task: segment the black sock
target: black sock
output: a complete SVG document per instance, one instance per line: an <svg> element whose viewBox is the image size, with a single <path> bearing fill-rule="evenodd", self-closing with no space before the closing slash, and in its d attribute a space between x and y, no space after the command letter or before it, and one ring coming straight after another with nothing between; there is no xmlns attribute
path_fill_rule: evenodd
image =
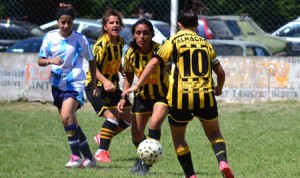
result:
<svg viewBox="0 0 300 178"><path fill-rule="evenodd" d="M191 153L189 151L187 154L181 155L177 155L177 157L184 172L187 178L188 177L189 177L195 174L192 161L191 157Z"/></svg>
<svg viewBox="0 0 300 178"><path fill-rule="evenodd" d="M222 160L223 161L227 162L226 147L225 142L216 142L218 143L214 143L212 146L212 148L214 152L218 162L219 164Z"/></svg>
<svg viewBox="0 0 300 178"><path fill-rule="evenodd" d="M80 156L79 143L80 142L79 139L78 132L76 126L76 124L74 123L72 124L64 127L64 129L65 129L68 140L72 154L77 156L82 157Z"/></svg>
<svg viewBox="0 0 300 178"><path fill-rule="evenodd" d="M100 144L99 149L106 150L108 150L110 143L112 139L115 134L115 132L114 131L117 126L117 125L107 120L103 123L101 130Z"/></svg>
<svg viewBox="0 0 300 178"><path fill-rule="evenodd" d="M89 159L92 160L93 160L93 156L90 150L90 148L86 139L86 137L80 126L78 126L78 129L77 127L80 142L79 146L80 150L84 157Z"/></svg>
<svg viewBox="0 0 300 178"><path fill-rule="evenodd" d="M149 128L148 131L148 137L159 141L161 136L161 130L154 130Z"/></svg>
<svg viewBox="0 0 300 178"><path fill-rule="evenodd" d="M115 133L114 136L115 136L123 131L129 127L129 126L124 120L120 118L117 126L115 129Z"/></svg>

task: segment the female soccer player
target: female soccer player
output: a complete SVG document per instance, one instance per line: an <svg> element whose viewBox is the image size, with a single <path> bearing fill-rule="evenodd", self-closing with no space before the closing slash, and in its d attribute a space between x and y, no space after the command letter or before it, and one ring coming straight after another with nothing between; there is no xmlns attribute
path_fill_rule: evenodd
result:
<svg viewBox="0 0 300 178"><path fill-rule="evenodd" d="M104 116L106 119L103 124L99 133L94 137L98 143L99 147L95 155L95 159L100 162L104 162L108 163L111 162L110 155L108 150L112 139L115 135L126 129L130 125L131 119L131 113L130 115L131 105L128 99L122 113L118 111L117 105L121 97L122 92L119 87L119 72L121 68L121 64L122 52L124 44L124 39L119 35L123 25L119 12L109 7L104 14L102 20L102 33L103 33L94 45L93 49L93 53L95 56L97 64L97 69L96 74L98 82L97 85L101 95L93 99L90 86L91 82L91 73L88 72L87 77L86 95L93 107L97 115L100 117Z"/></svg>
<svg viewBox="0 0 300 178"><path fill-rule="evenodd" d="M45 34L39 54L38 64L41 66L46 66L51 65L50 80L52 87L52 93L54 100L54 104L58 109L61 119L63 125L67 135L72 154L70 160L66 165L66 167L74 168L81 167L93 167L97 165L90 150L86 137L78 123L75 113L84 103L84 89L86 77L83 68L82 70L83 58L89 61L89 65L91 73L91 87L92 95L96 96L100 94L96 86L96 79L95 75L96 71L96 64L88 41L84 35L72 31L74 16L74 10L70 4L66 4L60 3L56 15L59 29L51 31ZM80 153L86 158L82 161Z"/></svg>
<svg viewBox="0 0 300 178"><path fill-rule="evenodd" d="M136 84L126 91L122 92L124 96L130 92L138 89L146 79L149 74L154 71L154 68L162 63L168 63L171 59L172 68L168 93L167 97L169 108L169 122L173 141L178 160L185 174L185 178L196 178L193 165L190 150L185 138L186 129L188 122L192 120L194 116L199 118L203 127L205 133L211 144L218 162L219 168L225 178L233 178L234 176L228 164L226 153L225 142L220 130L218 119L218 114L217 105L215 97L221 95L224 82L225 82L225 73L211 45L204 39L195 33L198 23L197 13L194 8L203 8L202 3L196 0L188 0L185 8L181 10L178 16L178 20L179 32L173 36L162 45L152 59L147 65ZM213 86L212 70L217 74L217 85Z"/></svg>
<svg viewBox="0 0 300 178"><path fill-rule="evenodd" d="M156 66L154 70L150 75L134 94L134 100L132 110L133 116L131 126L132 140L136 148L145 138L144 134L145 128L150 117L151 117L148 132L148 137L153 139L160 140L161 134L161 126L167 115L168 108L167 105L166 97L168 85L168 74L165 69L167 67L163 64ZM132 84L134 78L134 74L139 77L146 65L151 59L154 52L159 46L159 44L153 41L154 31L153 26L150 21L143 19L139 19L132 27L133 40L130 44L130 48L125 52L124 69L125 76L123 90L128 89ZM130 171L133 172L137 172L143 175L148 173L150 169L150 166L137 159ZM121 99L118 106L121 111L127 101L125 99Z"/></svg>

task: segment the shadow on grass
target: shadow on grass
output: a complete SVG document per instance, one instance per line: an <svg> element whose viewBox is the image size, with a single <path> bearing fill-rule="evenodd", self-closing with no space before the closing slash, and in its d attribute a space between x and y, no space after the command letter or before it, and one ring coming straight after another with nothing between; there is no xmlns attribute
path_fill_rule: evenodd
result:
<svg viewBox="0 0 300 178"><path fill-rule="evenodd" d="M127 167L128 168L128 172L131 167L132 166L125 166L126 165L125 162L132 162L133 165L137 157L132 157L128 158L120 158L112 161L121 162L123 162L119 165L115 165L117 164L111 165L108 163L98 163L97 169L121 169L125 167L123 166ZM166 174L169 176L174 177L182 177L184 176L184 172L183 171L180 173L179 174L178 169L182 170L181 166L180 168L179 166L177 170L176 168L176 172L174 171L167 171L163 173L161 172L150 171L150 173L146 175L149 176L160 177ZM218 175L222 176L221 174L202 171L197 171L196 174L199 177L218 177ZM139 176L138 173L131 173L132 175Z"/></svg>

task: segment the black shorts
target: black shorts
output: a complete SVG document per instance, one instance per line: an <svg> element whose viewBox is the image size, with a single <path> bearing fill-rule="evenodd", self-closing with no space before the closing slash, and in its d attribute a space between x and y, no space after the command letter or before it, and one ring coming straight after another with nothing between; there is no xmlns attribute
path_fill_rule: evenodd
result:
<svg viewBox="0 0 300 178"><path fill-rule="evenodd" d="M135 97L134 100L132 108L132 114L143 114L150 113L150 115L153 111L153 106L156 104L162 104L168 106L167 104L167 100L165 98L153 99L154 100L146 99L142 99Z"/></svg>
<svg viewBox="0 0 300 178"><path fill-rule="evenodd" d="M170 107L169 106L169 111L168 120L170 125L178 126L182 126L187 125L188 122L193 120L194 116L199 118L200 120L207 121L215 119L218 117L218 113L217 104L215 101L215 105L212 107L206 107L202 109L187 110L183 110Z"/></svg>
<svg viewBox="0 0 300 178"><path fill-rule="evenodd" d="M92 105L95 111L99 117L101 116L106 109L111 108L116 108L119 101L120 101L122 92L120 89L116 89L116 91L114 92L106 92L103 87L98 87L100 94L98 97L94 97L92 96L92 92L89 86L86 86L85 89L86 94L87 98ZM129 100L127 98L126 101L125 107L130 107L132 106Z"/></svg>

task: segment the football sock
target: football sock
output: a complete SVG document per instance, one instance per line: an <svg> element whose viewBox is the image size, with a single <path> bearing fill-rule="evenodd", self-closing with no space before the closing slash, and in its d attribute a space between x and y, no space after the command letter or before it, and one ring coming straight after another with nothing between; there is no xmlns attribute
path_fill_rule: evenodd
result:
<svg viewBox="0 0 300 178"><path fill-rule="evenodd" d="M80 156L79 143L80 142L79 139L78 132L76 126L76 124L74 123L72 124L64 127L64 129L65 129L68 140L68 144L69 143L72 154L77 156L82 157Z"/></svg>
<svg viewBox="0 0 300 178"><path fill-rule="evenodd" d="M78 133L80 142L79 145L80 150L84 157L87 158L91 160L93 160L93 156L90 150L90 148L86 139L86 137L82 130L80 126L79 125L77 129Z"/></svg>
<svg viewBox="0 0 300 178"><path fill-rule="evenodd" d="M219 164L222 160L223 161L227 162L226 147L225 142L223 138L218 138L216 139L211 142L213 151L214 151L216 157Z"/></svg>
<svg viewBox="0 0 300 178"><path fill-rule="evenodd" d="M146 139L146 136L144 134L144 139L139 142L136 142L132 141L136 148L138 148L139 144L144 140Z"/></svg>
<svg viewBox="0 0 300 178"><path fill-rule="evenodd" d="M114 137L115 136L126 129L127 128L129 127L129 123L128 123L122 119L120 118L117 126L114 131L115 131Z"/></svg>
<svg viewBox="0 0 300 178"><path fill-rule="evenodd" d="M107 118L104 122L102 126L101 131L100 143L99 149L106 150L108 150L110 143L112 139L115 134L115 132L114 131L118 124L118 122L112 119Z"/></svg>
<svg viewBox="0 0 300 178"><path fill-rule="evenodd" d="M182 168L187 178L188 177L189 177L195 174L192 161L191 154L189 148L189 146L185 146L187 147L181 147L176 150L177 157Z"/></svg>
<svg viewBox="0 0 300 178"><path fill-rule="evenodd" d="M160 141L161 134L161 130L154 130L149 128L148 131L148 137L156 140Z"/></svg>

